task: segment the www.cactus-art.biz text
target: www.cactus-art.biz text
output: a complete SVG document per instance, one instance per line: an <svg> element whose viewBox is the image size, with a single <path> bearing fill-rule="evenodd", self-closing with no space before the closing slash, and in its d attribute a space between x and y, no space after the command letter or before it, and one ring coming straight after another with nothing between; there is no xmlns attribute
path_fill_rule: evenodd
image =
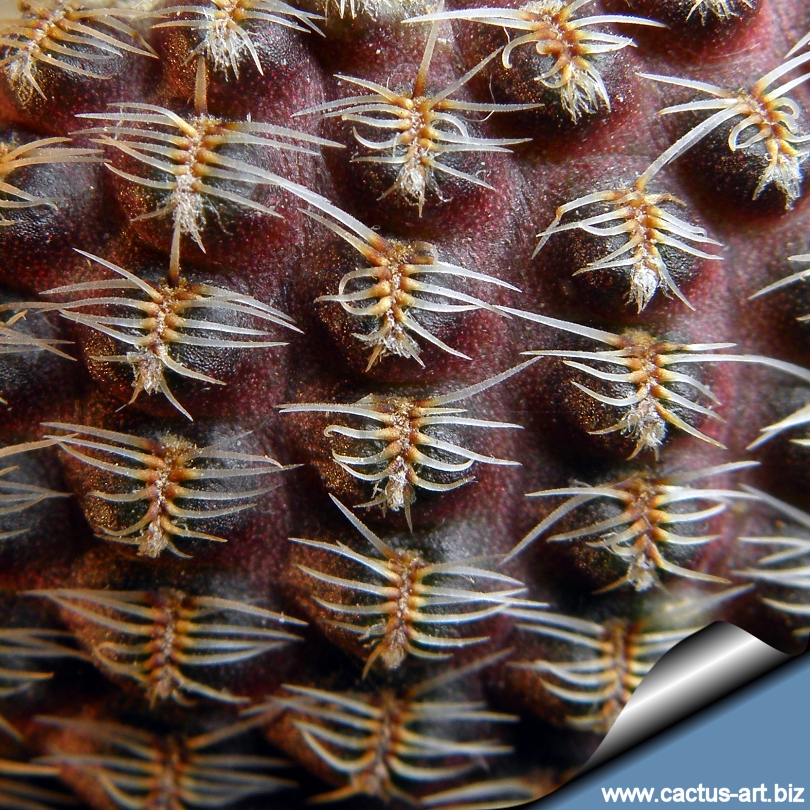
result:
<svg viewBox="0 0 810 810"><path fill-rule="evenodd" d="M786 786L775 784L772 791L763 783L757 787L742 787L735 790L725 787L706 787L702 783L695 787L665 787L658 791L654 788L601 788L605 803L648 802L702 803L727 802L733 801L745 803L804 803L805 788L790 784Z"/></svg>

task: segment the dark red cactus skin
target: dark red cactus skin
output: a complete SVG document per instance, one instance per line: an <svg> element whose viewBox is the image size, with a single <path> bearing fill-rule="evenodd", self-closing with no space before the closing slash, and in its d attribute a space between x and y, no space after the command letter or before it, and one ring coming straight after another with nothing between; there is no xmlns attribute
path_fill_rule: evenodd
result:
<svg viewBox="0 0 810 810"><path fill-rule="evenodd" d="M0 102L5 120L42 134L61 135L84 128L82 119L74 117L79 113L100 111L114 101L128 101L140 98L145 88L155 81L156 61L125 52L106 61L102 71L98 71L95 78L69 73L60 68L43 63L36 69L42 94L35 91L30 95L27 82L10 81L6 73L0 81ZM98 68L89 60L74 60L75 65L81 70Z"/></svg>
<svg viewBox="0 0 810 810"><path fill-rule="evenodd" d="M5 289L30 295L44 291L60 283L61 278L75 276L81 263L73 248L79 240L90 250L96 249L107 231L114 226L115 216L109 222L101 219L99 190L104 178L93 145L80 139L74 141L75 145L66 143L46 143L41 147L56 154L63 150L64 161L23 163L13 170L11 185L25 195L51 203L4 211L4 218L13 221L15 225L0 229L0 243L5 257L0 275ZM50 133L30 132L8 125L0 136L2 153L9 156L26 144L35 149L37 142ZM35 151L18 156L21 161L36 159ZM19 194L11 192L8 199L19 201Z"/></svg>
<svg viewBox="0 0 810 810"><path fill-rule="evenodd" d="M805 444L810 362L804 146L810 91L804 81L810 6L797 0L596 0L571 15L560 2L428 6L415 2L160 2L111 30L107 6L64 0L45 7L41 28L5 32L30 50L5 43L0 58L0 111L5 127L0 155L0 342L0 691L0 757L97 810L146 808L158 801L193 810L205 794L220 806L300 808L312 797L368 808L512 806L555 790L587 759L663 648L715 620L730 620L784 651L805 647L810 467ZM667 27L628 20L566 28L568 16L637 15ZM83 130L70 141L48 141L30 161L16 147ZM615 35L605 53L593 54L589 33ZM755 82L782 64L788 67L765 87ZM719 123L701 138L693 134L712 115ZM40 756L41 771L21 768Z"/></svg>
<svg viewBox="0 0 810 810"><path fill-rule="evenodd" d="M389 355L369 366L370 351L368 345L354 335L372 333L377 327L371 318L365 324L333 300L316 300L338 294L342 277L353 270L362 259L356 250L335 236L330 240L319 240L316 253L310 255L308 272L302 276L296 287L295 313L305 333L292 339L299 351L307 351L317 346L319 351L334 351L336 363L348 365L359 378L382 383L412 383L416 385L446 379L475 381L478 375L470 376L470 362L466 357L449 355L443 348L430 344L424 345L420 356L424 366L407 357ZM510 359L502 350L512 330L510 319L491 309L479 309L475 311L448 315L426 313L423 320L433 334L462 355L469 356L484 347L487 356L502 357L505 364ZM488 267L500 265L508 247L496 241L486 244L484 250L476 249L464 235L449 240L439 236L435 241L427 242L407 237L387 240L405 251L405 259L429 256L426 245L430 246L443 261L463 267ZM493 306L506 305L514 293L490 282L470 279L452 287ZM500 282L519 284L516 274L498 276Z"/></svg>
<svg viewBox="0 0 810 810"><path fill-rule="evenodd" d="M759 0L726 4L729 14L713 14L706 11L702 14L699 7L694 4L677 0L627 0L622 9L627 6L637 15L659 21L672 28L684 32L677 43L673 43L670 47L683 49L684 55L704 49L719 49L732 47L732 43L739 42L746 34L746 28L756 24L763 1ZM665 42L663 34L657 34L660 43ZM617 9L620 4L613 4Z"/></svg>

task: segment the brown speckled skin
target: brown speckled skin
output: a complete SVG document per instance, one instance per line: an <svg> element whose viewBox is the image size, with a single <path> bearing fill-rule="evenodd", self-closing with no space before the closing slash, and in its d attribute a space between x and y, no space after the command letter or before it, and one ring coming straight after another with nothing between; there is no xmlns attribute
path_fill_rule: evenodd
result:
<svg viewBox="0 0 810 810"><path fill-rule="evenodd" d="M460 360L422 342L424 369L411 359L387 355L367 371L368 349L353 336L359 325L335 302L321 302L362 259L353 248L299 210L305 204L287 192L260 186L248 192L283 215L276 219L218 204L206 211L202 253L187 236L181 240L184 277L250 294L292 315L303 334L268 327L282 349L200 351L188 361L228 385L215 386L167 374L171 388L196 420L191 424L158 394L132 397L131 370L93 359L122 351L112 338L31 309L23 326L34 335L72 339L75 364L48 354L2 357L0 435L6 445L42 437L42 422L62 421L149 436L171 431L208 444L211 436L246 434L238 449L302 466L272 477L254 509L202 528L227 535L228 544L178 540L191 559L138 557L133 548L104 542L93 532L122 525L113 507L92 495L116 479L51 447L19 462L19 477L75 496L42 501L1 530L27 525L26 534L0 542L2 626L60 627L74 631L80 647L92 653L111 633L26 592L46 588L145 590L172 588L247 602L309 620L299 642L231 666L194 671L203 681L246 697L237 708L202 699L193 708L150 702L134 682L75 659L48 665L55 677L0 705L0 711L23 735L19 744L0 735L0 755L16 759L57 751L79 753L95 750L80 734L35 722L38 715L92 718L135 725L160 735L203 733L238 719L240 710L284 693L282 683L370 696L405 693L431 676L501 650L504 658L450 687L453 699L482 700L493 710L517 712L520 723L488 730L516 747L512 756L491 758L490 776L533 774L538 794L552 790L594 751L599 736L566 728L567 704L544 689L537 674L509 664L567 655L560 642L527 632L505 614L487 619L488 644L459 651L451 664L408 660L393 673L376 666L362 678L369 641L333 625L334 615L314 600L346 601L346 590L308 577L300 565L341 577L356 576L356 566L336 555L287 542L289 536L360 547L357 534L326 497L333 494L350 508L374 497L374 484L354 479L334 462L331 453L357 450L350 440L322 434L328 424L364 426L357 416L277 412L282 403L351 403L370 393L425 397L464 388L518 364L524 350L594 349L594 341L482 310L423 320L440 339L473 358ZM604 241L578 230L554 237L536 257L532 252L559 205L593 191L626 186L697 118L656 115L663 106L691 98L689 92L643 80L637 72L671 74L738 88L772 68L810 25L807 0L753 0L738 19L707 26L683 13L692 0L596 0L592 12L645 15L670 24L667 31L615 25L639 45L601 59L613 106L573 124L553 96L532 80L533 48L514 51L511 72L497 58L456 96L480 102L537 102L544 106L522 114L470 115L485 138L532 137L510 153L466 154L453 166L486 176L492 191L437 174L422 215L395 194L379 199L396 175L359 162L351 123L293 113L357 91L332 74L358 76L395 88L409 88L420 62L426 28L364 13L340 21L331 5L323 37L265 25L253 31L264 75L246 58L239 77L212 74L207 98L211 114L291 127L337 141L319 157L256 149L258 165L317 191L390 239L432 241L443 259L514 284L520 293L473 281L463 291L494 303L619 333L631 327L685 343L734 342L738 354L765 355L809 367L810 296L802 283L750 301L755 291L797 270L786 258L810 251L807 194L789 212L776 191L751 202L752 159L728 153L723 130L657 175L653 183L688 203L672 210L722 243L717 262L670 252L674 276L695 309L659 292L641 314L626 303L627 279L615 270L574 277L576 269L606 252ZM523 430L446 427L446 437L480 453L516 460L520 467L473 466L474 483L445 494L417 491L411 535L402 512L358 508L358 518L394 547L420 549L432 560L504 556L563 500L523 497L533 491L619 481L640 470L658 476L754 458L762 466L699 484L708 488L752 484L800 508L810 509L810 458L788 432L753 452L746 449L763 428L807 403L808 384L760 366L710 361L688 369L717 395L722 422L687 413L687 421L727 447L724 451L671 428L657 459L651 452L627 461L635 442L619 433L592 436L622 416L574 388L572 381L599 386L557 358L543 358L514 378L458 404L473 418L516 422ZM58 188L58 207L25 210L18 225L0 228L2 302L25 302L52 286L113 277L71 250L81 247L158 284L167 270L172 219L141 217L156 208L155 194L96 165L58 165L27 170L20 186L40 196ZM624 572L615 559L584 542L548 543L542 537L501 569L526 584L525 596L587 621L659 626L671 604L721 590L663 574L661 585L639 594L629 587L593 594ZM160 59L129 58L107 83L43 78L49 97L22 110L0 72L0 111L11 138L67 133L86 126L73 113L104 110L107 102L137 99L187 113L193 100L195 35L189 28L162 28L150 35ZM672 555L681 565L742 584L735 572L755 564L761 552L738 538L781 532L786 523L764 507L737 501L723 514L691 526L688 533L717 535L717 540ZM347 783L306 742L292 712L275 706L240 743L239 751L291 757L304 790L272 795L272 807L298 810L310 796ZM731 620L779 648L798 652L805 643L791 632L801 621L763 606L761 597L800 601L802 593L766 586L725 603L699 620ZM457 20L443 26L428 89L449 83L507 41L500 28ZM62 768L62 780L92 810L114 810L115 804L81 768ZM562 519L554 531L569 531L616 513L599 501ZM120 170L143 172L141 165L110 150L104 155ZM810 82L791 92L800 107L810 110ZM353 797L351 808L381 807L372 797ZM418 790L421 795L459 783L446 780ZM461 635L479 635L478 624L462 628ZM268 806L253 798L239 807Z"/></svg>

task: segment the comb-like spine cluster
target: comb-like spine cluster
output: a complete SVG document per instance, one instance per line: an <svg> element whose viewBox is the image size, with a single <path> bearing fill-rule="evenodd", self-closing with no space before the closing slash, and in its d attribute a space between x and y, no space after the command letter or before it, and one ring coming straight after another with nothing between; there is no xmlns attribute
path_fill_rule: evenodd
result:
<svg viewBox="0 0 810 810"><path fill-rule="evenodd" d="M653 27L661 27L661 23L629 15L597 14L579 16L580 9L591 4L591 0L533 0L517 8L488 7L437 13L414 18L414 21L448 19L460 19L500 27L514 36L500 52L502 65L508 70L512 68L512 57L514 50L532 45L538 55L547 58L550 67L537 70L531 79L559 96L562 107L575 125L585 115L597 113L602 109L611 112L611 98L594 57L617 52L635 44L631 38L599 30L605 25L615 23Z"/></svg>
<svg viewBox="0 0 810 810"><path fill-rule="evenodd" d="M257 22L278 25L297 31L320 33L316 23L324 18L319 15L312 14L280 0L201 0L154 12L152 29L189 29L199 35L199 42L191 52L192 57L202 57L214 72L238 79L244 60L250 59L258 72L263 75L264 71L250 28Z"/></svg>
<svg viewBox="0 0 810 810"><path fill-rule="evenodd" d="M353 161L398 167L395 182L383 192L381 199L397 193L417 208L421 217L428 193L441 195L441 186L437 177L443 174L492 190L492 186L476 174L450 166L445 158L461 153L508 151L507 147L527 142L528 138L510 139L481 138L472 133L465 114L505 112L525 109L532 105L483 103L458 100L451 97L479 73L494 56L489 57L439 93L430 96L427 91L428 75L440 28L434 23L429 34L421 64L410 92L396 92L381 84L349 76L338 76L341 80L369 91L366 95L351 96L327 103L306 112L320 113L326 118L338 117L343 121L361 125L353 128L353 136L359 145L372 153L354 156ZM369 138L360 132L379 134L377 138Z"/></svg>
<svg viewBox="0 0 810 810"><path fill-rule="evenodd" d="M249 797L274 793L295 784L290 780L266 773L288 764L276 758L251 755L205 753L206 748L241 732L238 725L227 733L190 737L169 735L161 737L133 727L90 720L69 720L57 717L43 717L40 722L64 730L99 747L95 754L75 754L59 751L43 759L47 764L75 768L97 783L115 805L147 810L155 801L182 810L210 805L229 806Z"/></svg>
<svg viewBox="0 0 810 810"><path fill-rule="evenodd" d="M194 368L174 355L181 349L250 350L283 346L283 342L268 339L273 336L262 328L235 325L210 316L246 316L258 326L272 325L298 331L289 316L251 296L208 284L192 284L181 278L173 285L168 280L157 286L150 284L124 268L97 256L78 251L88 259L120 277L68 285L46 291L50 296L79 296L53 307L66 319L106 335L126 348L125 353L93 357L97 362L121 364L131 367L133 374L131 405L142 392L148 395L160 393L181 413L191 420L191 415L172 392L167 376L167 371L196 383L223 385L221 381ZM83 308L101 308L109 314L82 313ZM111 313L124 311L126 316Z"/></svg>
<svg viewBox="0 0 810 810"><path fill-rule="evenodd" d="M384 689L375 694L336 692L290 685L285 687L286 694L273 701L292 713L294 727L310 750L346 784L315 799L320 802L366 795L386 801L398 799L410 803L418 801L410 786L442 784L483 768L486 758L507 755L513 750L495 739L489 739L479 730L483 724L512 723L517 719L512 715L487 711L481 703L456 701L432 694L450 682L462 678L477 667L463 667L404 691ZM429 727L439 720L444 731L434 731ZM445 756L455 764L441 764ZM459 730L467 728L464 738Z"/></svg>
<svg viewBox="0 0 810 810"><path fill-rule="evenodd" d="M215 689L187 674L201 668L221 666L241 662L277 649L300 638L289 631L278 628L234 623L236 619L249 618L261 623L304 625L300 621L245 603L213 596L191 596L177 590L166 589L154 592L126 592L57 589L32 593L51 600L65 612L110 631L111 639L98 643L93 650L94 658L112 674L133 680L144 689L152 705L161 700L172 700L184 706L194 706L194 695L228 703L243 703L248 699L233 695L227 690Z"/></svg>
<svg viewBox="0 0 810 810"><path fill-rule="evenodd" d="M250 508L267 489L223 489L222 485L242 479L255 479L285 470L279 462L267 456L246 454L214 445L200 447L181 436L167 434L157 439L152 439L79 425L53 422L45 426L71 432L53 436L65 453L80 462L110 475L115 479L134 482L136 488L123 492L92 491L88 495L114 505L138 505L142 514L132 523L119 529L111 525L100 527L99 536L116 543L137 546L140 555L156 559L166 550L180 557L189 557L174 544L174 537L227 543L227 538L189 528L188 521L208 520L231 516ZM212 502L226 505L211 507Z"/></svg>
<svg viewBox="0 0 810 810"><path fill-rule="evenodd" d="M336 464L352 477L373 484L372 499L358 505L364 507L379 506L394 511L404 510L409 524L412 505L419 489L437 493L449 492L471 482L473 478L464 474L476 464L513 465L517 462L480 453L434 434L437 427L448 425L488 429L516 429L519 425L465 416L467 409L447 406L467 399L507 379L534 362L530 360L496 376L464 389L447 394L417 399L401 397L381 397L370 395L352 404L304 403L283 405L281 413L321 412L329 414L345 414L363 419L372 426L359 428L336 424L327 426L323 435L345 437L360 446L355 456L333 450L332 455ZM448 474L448 481L436 480L435 474ZM376 443L383 444L382 449L373 452ZM371 452L359 452L367 447Z"/></svg>
<svg viewBox="0 0 810 810"><path fill-rule="evenodd" d="M660 584L659 573L701 581L728 584L726 579L684 567L668 559L667 549L679 550L709 544L719 539L720 535L683 533L725 512L733 501L750 499L752 495L734 489L690 487L692 482L757 466L757 462L736 462L693 472L676 474L657 479L641 473L635 473L620 481L597 485L584 485L529 493L527 497L542 498L563 496L568 498L529 533L510 554L511 559L569 515L600 500L615 504L618 513L571 530L547 536L547 542L583 541L594 537L586 546L612 555L627 572L596 592L605 592L629 583L639 592Z"/></svg>
<svg viewBox="0 0 810 810"><path fill-rule="evenodd" d="M9 81L16 89L25 105L35 92L45 99L38 74L45 65L81 78L108 78L115 67L115 58L127 53L143 56L155 56L154 52L130 23L138 14L137 10L118 5L108 0L25 0L20 18L5 20L0 28L0 42L6 51L0 63Z"/></svg>
<svg viewBox="0 0 810 810"><path fill-rule="evenodd" d="M496 307L450 286L445 280L479 281L518 292L516 287L494 277L442 260L433 244L421 241L407 242L388 240L347 213L328 205L327 210L338 218L337 223L312 212L307 213L339 236L359 253L367 266L360 266L344 274L339 283L337 293L320 296L316 301L338 303L344 311L361 322L371 319L373 326L370 332L353 333L355 338L372 348L366 371L388 355L412 358L422 365L420 339L452 355L466 359L472 358L448 345L424 326L419 316L448 316L476 310L482 310L502 314Z"/></svg>
<svg viewBox="0 0 810 810"><path fill-rule="evenodd" d="M445 660L451 658L454 651L490 640L487 635L471 637L455 635L466 625L479 623L504 611L514 597L523 594L526 589L520 581L483 566L486 561L474 559L430 563L418 550L393 548L357 519L352 512L333 497L336 506L377 553L373 556L359 552L342 543L331 544L320 541L292 538L295 543L343 557L357 564L361 570L355 578L336 577L323 571L299 564L300 570L313 581L337 587L344 596L344 601L336 602L313 596L318 605L336 616L333 625L368 640L370 648L363 671L365 676L378 659L387 670L399 669L407 655L426 660ZM356 596L380 601L357 604Z"/></svg>

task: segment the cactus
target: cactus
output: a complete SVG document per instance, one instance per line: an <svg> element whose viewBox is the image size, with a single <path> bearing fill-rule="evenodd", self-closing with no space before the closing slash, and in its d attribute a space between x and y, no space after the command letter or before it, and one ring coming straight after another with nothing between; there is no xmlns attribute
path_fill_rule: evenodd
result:
<svg viewBox="0 0 810 810"><path fill-rule="evenodd" d="M808 637L810 540L810 360L806 173L810 150L810 4L801 0L609 0L502 0L498 7L457 0L21 0L17 13L0 23L0 459L0 805L46 810L78 802L96 810L303 807L308 801L339 806L479 810L516 806L554 791L587 760L646 674L678 642L715 620L731 621L783 651L801 651Z"/></svg>

